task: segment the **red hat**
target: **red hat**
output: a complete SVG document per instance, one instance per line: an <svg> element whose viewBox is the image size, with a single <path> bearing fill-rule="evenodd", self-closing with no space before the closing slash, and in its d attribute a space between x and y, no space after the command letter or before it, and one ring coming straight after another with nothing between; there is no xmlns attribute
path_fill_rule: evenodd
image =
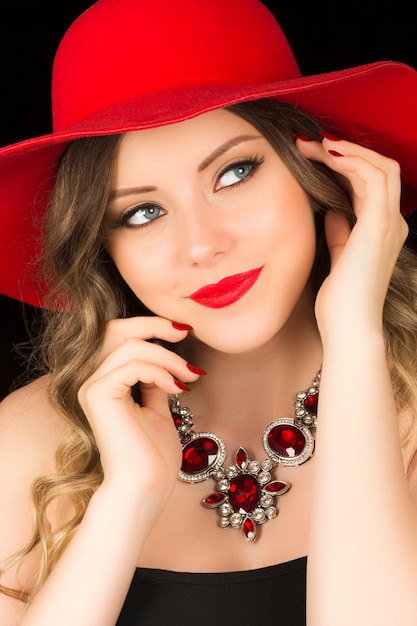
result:
<svg viewBox="0 0 417 626"><path fill-rule="evenodd" d="M268 97L291 103L320 119L323 125L340 136L370 146L400 162L403 181L403 212L407 213L417 207L417 72L409 66L391 61L374 63L350 69L312 76L302 76L288 43L276 20L263 4L257 0L99 0L75 21L62 40L55 59L52 84L53 130L51 134L20 142L0 150L0 228L3 235L1 245L0 292L38 306L42 304L42 288L32 277L33 263L38 253L39 232L35 220L45 210L60 155L72 139L93 135L103 135L158 126L187 119L202 113L243 101Z"/></svg>

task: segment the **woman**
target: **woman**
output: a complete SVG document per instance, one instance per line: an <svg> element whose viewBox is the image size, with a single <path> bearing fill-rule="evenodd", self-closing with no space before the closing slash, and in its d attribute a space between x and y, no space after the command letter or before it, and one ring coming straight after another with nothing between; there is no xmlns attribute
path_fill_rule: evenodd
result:
<svg viewBox="0 0 417 626"><path fill-rule="evenodd" d="M414 591L417 580L416 377L416 259L403 245L408 233L404 215L416 206L415 130L413 100L417 93L416 71L396 63L381 63L318 77L302 77L281 30L263 5L254 0L186 4L176 1L151 3L128 0L101 0L77 20L61 43L54 66L54 133L0 151L1 183L12 273L3 279L3 292L45 306L47 325L42 341L44 375L6 398L1 405L1 625L211 624L214 619L244 624L257 620L307 625L414 623L417 606ZM36 279L32 230L26 215L29 201L41 230L45 273Z"/></svg>

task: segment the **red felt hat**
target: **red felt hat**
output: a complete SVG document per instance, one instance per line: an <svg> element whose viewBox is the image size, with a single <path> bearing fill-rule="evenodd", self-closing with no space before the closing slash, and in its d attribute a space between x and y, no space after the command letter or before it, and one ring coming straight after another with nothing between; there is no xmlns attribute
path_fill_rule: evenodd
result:
<svg viewBox="0 0 417 626"><path fill-rule="evenodd" d="M417 207L417 71L403 64L387 61L324 74L303 77L287 41L275 19L262 3L255 0L99 0L80 16L68 30L61 43L55 59L52 84L53 130L51 134L20 142L0 150L0 227L3 235L1 244L0 292L38 306L42 304L42 288L33 277L33 262L39 251L39 232L35 223L46 207L60 155L71 140L79 137L117 133L174 123L222 107L243 101L268 97L291 103L320 119L324 126L343 137L370 146L400 162L403 181L403 212L407 213Z"/></svg>

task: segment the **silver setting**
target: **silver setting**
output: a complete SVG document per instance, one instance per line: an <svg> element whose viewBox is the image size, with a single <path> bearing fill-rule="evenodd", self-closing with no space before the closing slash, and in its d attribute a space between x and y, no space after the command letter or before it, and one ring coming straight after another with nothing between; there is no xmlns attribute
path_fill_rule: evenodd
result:
<svg viewBox="0 0 417 626"><path fill-rule="evenodd" d="M213 433L209 432L191 432L186 444L183 445L183 449L191 442L204 437L209 438L215 441L218 447L218 451L215 458L208 467L200 472L191 474L180 469L178 476L182 481L190 483L196 483L204 481L220 469L224 462L226 457L226 446L222 439Z"/></svg>
<svg viewBox="0 0 417 626"><path fill-rule="evenodd" d="M266 452L272 461L278 464L288 467L293 467L298 466L306 462L313 455L315 440L309 428L301 424L295 423L294 418L280 418L275 420L267 426L263 433L262 440L263 446ZM295 454L289 457L280 455L269 446L268 440L268 436L272 429L280 425L290 425L300 430L305 438L305 444L303 450L297 455Z"/></svg>

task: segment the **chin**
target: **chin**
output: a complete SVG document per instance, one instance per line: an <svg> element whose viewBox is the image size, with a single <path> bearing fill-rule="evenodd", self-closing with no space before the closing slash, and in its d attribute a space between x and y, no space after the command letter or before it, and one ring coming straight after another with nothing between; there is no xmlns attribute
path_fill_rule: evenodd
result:
<svg viewBox="0 0 417 626"><path fill-rule="evenodd" d="M274 339L279 332L280 328L275 323L273 328L266 329L253 326L249 329L244 326L235 323L232 329L226 328L219 323L214 331L205 329L200 333L198 328L194 328L194 336L201 342L212 349L223 353L233 355L246 354L255 351L264 346Z"/></svg>

